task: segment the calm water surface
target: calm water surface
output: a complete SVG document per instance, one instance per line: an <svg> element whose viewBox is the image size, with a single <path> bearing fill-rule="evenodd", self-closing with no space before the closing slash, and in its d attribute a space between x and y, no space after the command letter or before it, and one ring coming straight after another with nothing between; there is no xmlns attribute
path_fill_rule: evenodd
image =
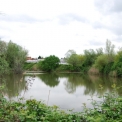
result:
<svg viewBox="0 0 122 122"><path fill-rule="evenodd" d="M114 83L118 86L122 86L122 79L110 78L106 77L88 76L89 75L83 76L85 75L78 74L74 73L76 74L45 74L35 75L34 77L27 75L12 75L6 76L5 84L6 88L3 92L4 92L5 97L6 97L10 100L17 100L17 94L19 94L19 97L23 97L23 95L25 99L31 99L33 98L37 100L41 100L45 102L46 104L51 105L56 105L65 110L70 109L74 109L74 111L82 111L83 107L83 103L86 103L87 107L91 107L90 100L92 96L94 100L99 100L98 97L99 96L106 92L111 92L112 88L111 87ZM118 94L122 95L122 89L118 89ZM100 86L101 84L103 87L103 89L101 91Z"/></svg>

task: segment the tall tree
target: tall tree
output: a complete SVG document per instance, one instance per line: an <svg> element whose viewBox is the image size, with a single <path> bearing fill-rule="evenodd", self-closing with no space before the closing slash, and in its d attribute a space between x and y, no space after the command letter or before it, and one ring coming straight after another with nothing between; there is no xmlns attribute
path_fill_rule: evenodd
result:
<svg viewBox="0 0 122 122"><path fill-rule="evenodd" d="M84 50L84 58L85 56L84 62L84 66L87 67L92 66L94 63L97 57L96 52L92 49L88 49L90 50Z"/></svg>
<svg viewBox="0 0 122 122"><path fill-rule="evenodd" d="M115 52L114 48L115 50L115 45L112 44L110 40L107 39L106 44L105 53L108 57L108 61L111 62L115 61L114 60Z"/></svg>
<svg viewBox="0 0 122 122"><path fill-rule="evenodd" d="M4 74L7 74L9 71L9 65L7 61L5 60L6 54L7 46L6 42L5 42L0 39L0 77ZM2 79L0 79L0 80L1 80Z"/></svg>
<svg viewBox="0 0 122 122"><path fill-rule="evenodd" d="M0 41L0 56L4 56L3 55L5 56L7 50L7 46L6 42L5 42L1 40Z"/></svg>
<svg viewBox="0 0 122 122"><path fill-rule="evenodd" d="M0 56L0 77L3 76L3 75L8 73L9 71L9 65L7 61L6 62L5 58ZM0 80L1 80L1 79L0 78Z"/></svg>
<svg viewBox="0 0 122 122"><path fill-rule="evenodd" d="M27 56L28 51L23 48L20 46L16 44L11 41L8 43L6 55L6 57L7 62L9 63L9 67L16 73L21 73L22 71L23 66Z"/></svg>
<svg viewBox="0 0 122 122"><path fill-rule="evenodd" d="M67 60L70 56L77 53L73 50L68 50L66 54L65 55Z"/></svg>

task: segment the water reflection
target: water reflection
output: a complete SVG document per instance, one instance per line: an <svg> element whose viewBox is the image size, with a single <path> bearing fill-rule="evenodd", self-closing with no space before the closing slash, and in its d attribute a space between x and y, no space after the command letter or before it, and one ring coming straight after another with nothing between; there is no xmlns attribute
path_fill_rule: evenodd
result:
<svg viewBox="0 0 122 122"><path fill-rule="evenodd" d="M6 75L4 78L4 83L5 87L3 91L4 95L8 97L9 99L16 96L20 93L21 93L21 91L25 88L26 82L25 84L23 75L20 75L16 74L18 75L11 74L10 75ZM2 84L3 83L1 79L0 84Z"/></svg>
<svg viewBox="0 0 122 122"><path fill-rule="evenodd" d="M90 106L90 101L87 100L91 98L91 96L94 96L96 100L98 95L99 96L106 92L110 92L113 90L112 89L111 85L116 84L118 88L118 86L122 86L122 84L121 79L99 76L77 74L73 74L68 73L70 74L41 74L34 77L27 75L21 76L23 75L14 75L12 74L4 77L6 78L5 82L5 88L6 88L3 92L5 96L6 96L10 99L15 98L18 93L22 96L23 93L25 98L26 99L30 99L30 96L34 96L31 98L34 98L38 100L42 100L47 101L49 92L50 91L49 101L49 105L53 105L55 104L61 107L61 108L70 109L75 108L77 112L78 111L82 111L81 110L82 103L87 103L89 108ZM122 89L118 89L118 94L121 95L122 95ZM100 89L100 85L104 86L103 87L103 89Z"/></svg>
<svg viewBox="0 0 122 122"><path fill-rule="evenodd" d="M53 73L54 74L51 73L49 74L45 74L37 75L41 80L43 82L47 85L51 87L54 87L58 85L60 81L59 78L59 76Z"/></svg>
<svg viewBox="0 0 122 122"><path fill-rule="evenodd" d="M122 82L121 79L114 78L108 77L97 76L91 75L87 76L79 74L53 74L49 73L51 74L43 74L35 76L37 77L44 83L48 86L51 87L57 87L59 84L62 78L66 78L65 79L63 83L64 85L64 89L70 94L71 94L75 93L78 87L84 87L84 95L95 95L93 94L101 95L106 92L108 91L111 92L112 88L111 86L116 83L117 87L122 86ZM14 97L19 93L26 88L26 82L24 81L31 81L32 79L26 77L28 76L10 74L5 76L5 85L6 89L4 90L4 94L6 94L9 98ZM122 95L122 89L118 89L118 94L121 95ZM100 86L101 84L103 87L103 89L101 91ZM1 80L0 82L1 84Z"/></svg>
<svg viewBox="0 0 122 122"><path fill-rule="evenodd" d="M110 93L112 89L111 85L112 86L114 84L118 85L117 86L117 87L122 86L122 84L121 79L114 78L108 77L89 75L73 74L59 74L59 77L62 78L64 77L68 79L64 82L64 83L66 91L69 93L74 93L77 89L79 87L85 87L84 94L85 95L95 95L93 94L102 95L104 93L109 91ZM119 89L118 92L120 94L122 93L122 89ZM103 89L100 89L100 85L104 86L103 87Z"/></svg>

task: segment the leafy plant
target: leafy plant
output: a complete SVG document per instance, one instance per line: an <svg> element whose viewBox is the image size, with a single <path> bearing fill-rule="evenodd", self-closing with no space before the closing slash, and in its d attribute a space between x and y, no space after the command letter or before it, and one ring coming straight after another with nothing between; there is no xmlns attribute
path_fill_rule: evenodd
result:
<svg viewBox="0 0 122 122"><path fill-rule="evenodd" d="M42 60L41 67L41 69L45 71L50 72L54 70L59 66L59 62L60 62L59 58L53 55L50 56L45 58L43 62Z"/></svg>

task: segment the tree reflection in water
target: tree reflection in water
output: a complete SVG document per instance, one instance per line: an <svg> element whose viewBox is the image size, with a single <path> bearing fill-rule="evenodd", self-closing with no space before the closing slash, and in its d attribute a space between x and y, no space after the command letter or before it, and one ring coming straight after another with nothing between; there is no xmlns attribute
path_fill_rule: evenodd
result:
<svg viewBox="0 0 122 122"><path fill-rule="evenodd" d="M83 75L79 73L68 73L66 74L60 73L58 74L51 73L47 74L43 74L35 76L38 77L39 77L41 81L45 83L47 86L54 87L58 86L62 78L65 78L65 81L63 83L65 90L70 94L72 94L76 92L78 88L84 88L84 95L101 95L106 92L111 92L112 88L111 86L114 84L118 87L122 86L122 84L121 79L114 78L102 76L87 75ZM12 97L16 97L19 93L20 94L24 91L28 89L28 87L32 85L30 82L32 80L31 77L33 76L28 76L9 74L11 75L7 75L3 78L5 78L4 84L5 82L5 89L3 91L4 95L8 97L10 100ZM122 95L122 89L118 89L118 94L121 95ZM101 91L100 86L101 84L103 87L103 89ZM0 84L2 83L0 79ZM27 78L30 77L30 79Z"/></svg>
<svg viewBox="0 0 122 122"><path fill-rule="evenodd" d="M65 77L63 78L67 78L68 79L64 82L65 88L65 90L69 93L74 93L77 89L79 87L84 87L84 94L87 95L95 95L93 94L101 95L106 92L110 92L112 91L112 87L110 87L114 84L118 85L117 86L117 87L122 86L122 84L121 79L114 78L102 76L88 75L83 75L79 73L75 74L77 73L73 74L72 73L70 74L59 74L57 75L61 78ZM118 94L121 94L122 93L122 89L118 89ZM104 86L103 87L103 89L100 89L100 85Z"/></svg>
<svg viewBox="0 0 122 122"><path fill-rule="evenodd" d="M59 78L59 76L53 73L49 73L47 74L36 75L41 79L42 83L43 82L47 85L51 87L59 86L58 85L60 81Z"/></svg>
<svg viewBox="0 0 122 122"><path fill-rule="evenodd" d="M13 97L17 96L18 94L22 92L22 91L25 87L26 84L27 83L23 82L24 77L23 79L23 75L15 74L9 74L11 75L6 75L4 78L4 85L5 87L2 92L3 92L5 96L6 96L10 99Z"/></svg>
<svg viewBox="0 0 122 122"><path fill-rule="evenodd" d="M65 87L65 90L69 93L74 93L76 91L76 87L75 84L71 83L73 82L68 82L68 81L67 79L64 83Z"/></svg>

